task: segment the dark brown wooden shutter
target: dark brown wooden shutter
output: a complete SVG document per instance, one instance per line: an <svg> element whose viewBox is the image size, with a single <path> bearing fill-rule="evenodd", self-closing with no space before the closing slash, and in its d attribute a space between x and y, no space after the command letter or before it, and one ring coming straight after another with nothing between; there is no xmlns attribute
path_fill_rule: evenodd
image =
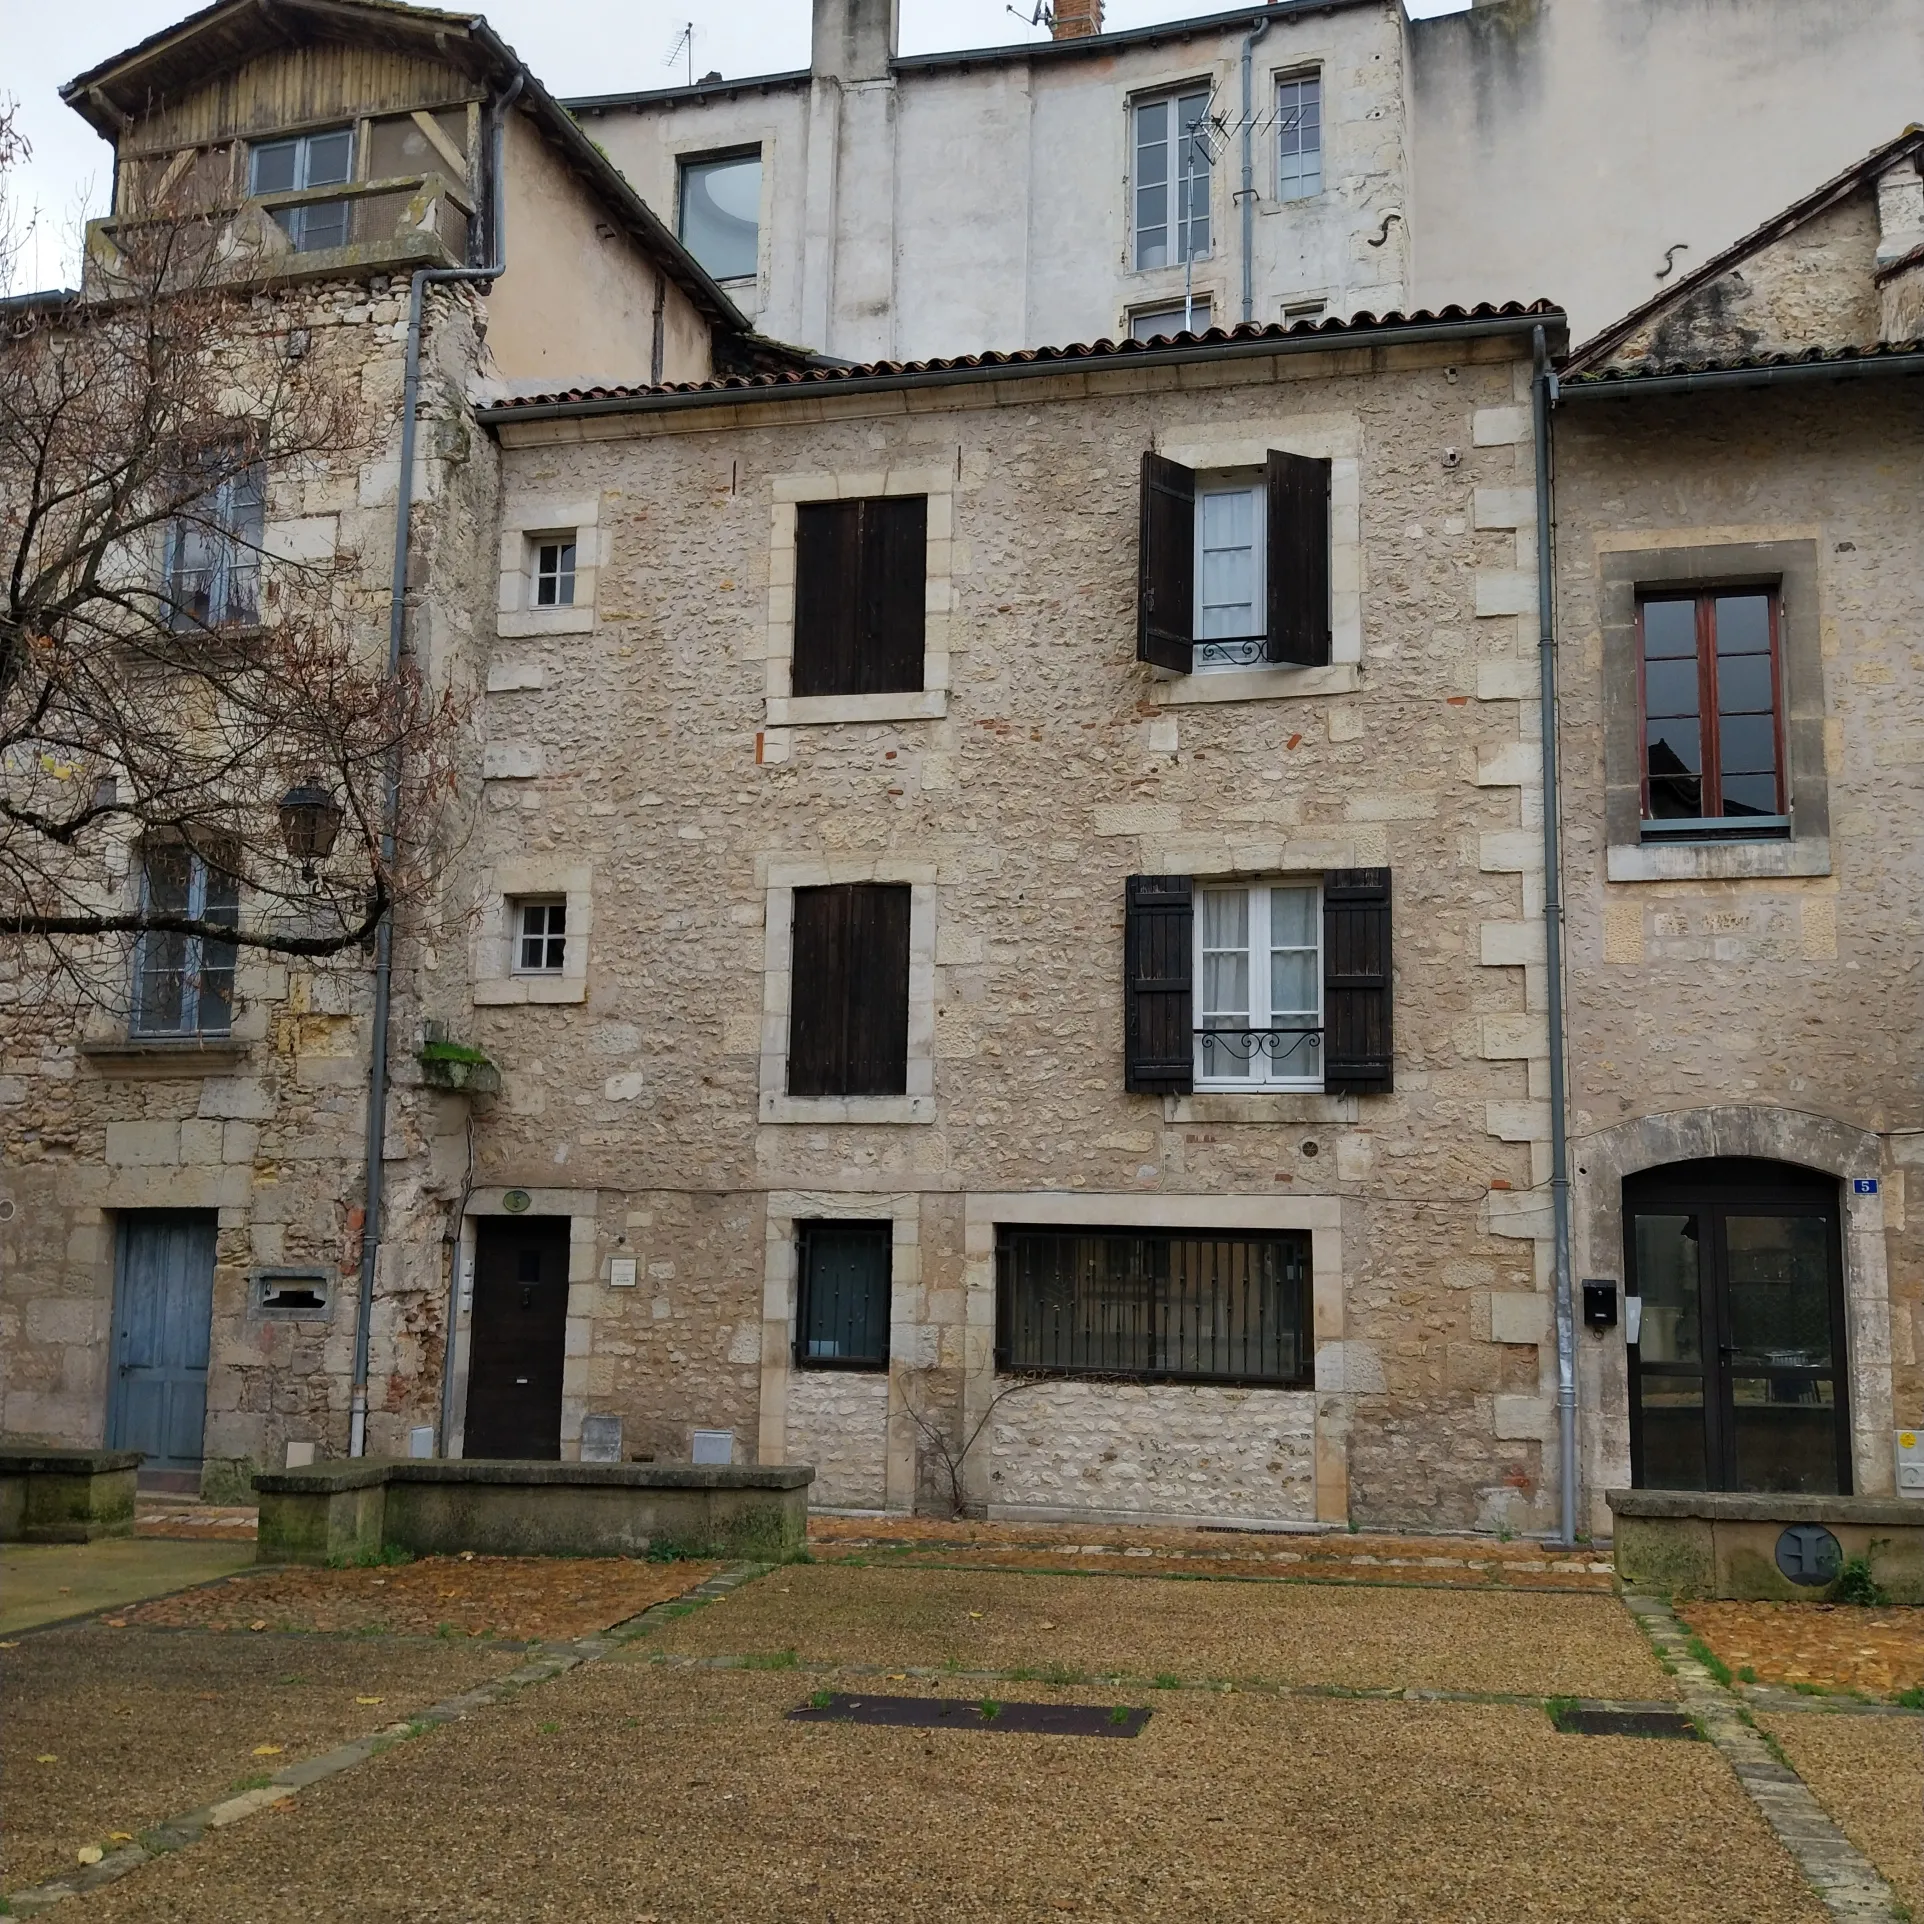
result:
<svg viewBox="0 0 1924 1924"><path fill-rule="evenodd" d="M1195 479L1193 470L1151 452L1144 452L1141 471L1138 659L1174 672L1188 674L1193 665L1195 522Z"/></svg>
<svg viewBox="0 0 1924 1924"><path fill-rule="evenodd" d="M1331 461L1270 450L1267 459L1267 657L1272 662L1306 666L1325 665L1331 660L1330 497Z"/></svg>
<svg viewBox="0 0 1924 1924"><path fill-rule="evenodd" d="M1189 877L1135 876L1128 877L1125 937L1125 1086L1136 1093L1188 1093L1193 1087L1194 1044L1192 1032L1193 886Z"/></svg>
<svg viewBox="0 0 1924 1924"><path fill-rule="evenodd" d="M920 690L924 684L927 501L924 496L802 503L797 508L795 613L791 691L795 696L842 695Z"/></svg>
<svg viewBox="0 0 1924 1924"><path fill-rule="evenodd" d="M1324 1086L1330 1093L1385 1094L1393 1090L1391 871L1385 868L1329 872L1324 878Z"/></svg>
<svg viewBox="0 0 1924 1924"><path fill-rule="evenodd" d="M797 889L794 893L787 1090L797 1097L904 1094L906 1084L910 888L905 884L859 884Z"/></svg>

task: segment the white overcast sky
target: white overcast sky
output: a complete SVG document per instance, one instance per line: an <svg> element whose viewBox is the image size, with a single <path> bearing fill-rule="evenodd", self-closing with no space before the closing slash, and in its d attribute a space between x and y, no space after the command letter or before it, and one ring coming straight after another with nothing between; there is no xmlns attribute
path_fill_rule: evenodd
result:
<svg viewBox="0 0 1924 1924"><path fill-rule="evenodd" d="M0 98L16 103L18 126L32 145L32 157L12 181L13 219L30 218L34 228L13 278L16 290L69 283L76 272L77 236L84 217L104 212L112 167L108 147L57 97L59 84L198 8L192 0L0 0ZM482 11L552 92L562 96L649 89L687 79L687 57L668 60L684 26L694 25L694 74L717 70L730 77L806 67L811 0L489 0ZM909 53L1042 40L1047 31L1029 24L1032 0L1018 14L1002 0L901 0L901 45ZM1109 0L1104 24L1118 30L1225 10L1218 0ZM1410 12L1421 15L1461 10L1470 0L1405 0Z"/></svg>

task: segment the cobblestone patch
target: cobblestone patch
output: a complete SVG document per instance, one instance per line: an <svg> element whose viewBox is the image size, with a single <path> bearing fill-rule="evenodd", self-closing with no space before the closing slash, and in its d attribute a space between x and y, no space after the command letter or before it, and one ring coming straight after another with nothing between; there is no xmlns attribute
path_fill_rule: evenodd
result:
<svg viewBox="0 0 1924 1924"><path fill-rule="evenodd" d="M1599 1598L1263 1583L1182 1582L1163 1578L816 1565L787 1567L726 1604L669 1622L651 1644L692 1655L781 1653L832 1663L874 1661L990 1670L1323 1684L1369 1690L1405 1688L1650 1700L1672 1698L1676 1689L1614 1601Z"/></svg>
<svg viewBox="0 0 1924 1924"><path fill-rule="evenodd" d="M100 1895L88 1913L103 1924L247 1924L286 1912L290 1894L326 1889L334 1914L373 1924L496 1917L594 1924L732 1924L776 1918L878 1924L917 1920L1058 1924L1065 1917L1394 1924L1441 1918L1460 1924L1822 1924L1823 1913L1710 1746L1558 1736L1540 1708L1343 1702L1172 1692L1135 1742L791 1723L784 1714L807 1694L792 1675L623 1663L586 1669L306 1794L297 1805ZM475 1813L486 1812L486 1863L474 1853ZM1102 1701L1098 1691L1029 1692L1063 1701Z"/></svg>
<svg viewBox="0 0 1924 1924"><path fill-rule="evenodd" d="M1883 1699L1924 1688L1924 1607L1828 1605L1713 1601L1678 1604L1677 1614L1733 1672L1752 1671L1756 1682L1822 1690L1855 1690Z"/></svg>

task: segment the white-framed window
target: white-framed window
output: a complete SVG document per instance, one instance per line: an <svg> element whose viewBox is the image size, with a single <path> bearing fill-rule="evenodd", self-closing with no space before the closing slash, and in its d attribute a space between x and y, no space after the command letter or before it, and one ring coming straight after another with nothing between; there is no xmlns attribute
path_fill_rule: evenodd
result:
<svg viewBox="0 0 1924 1924"><path fill-rule="evenodd" d="M1208 117L1210 92L1197 88L1132 104L1135 264L1138 270L1156 269L1206 257L1210 251L1210 199L1212 168L1212 130Z"/></svg>
<svg viewBox="0 0 1924 1924"><path fill-rule="evenodd" d="M1198 672L1247 667L1266 660L1266 490L1260 470L1198 474L1196 489L1194 670Z"/></svg>
<svg viewBox="0 0 1924 1924"><path fill-rule="evenodd" d="M266 497L264 473L234 443L223 442L206 451L199 464L210 480L206 491L167 525L164 569L169 625L178 630L251 625L259 620L259 591Z"/></svg>
<svg viewBox="0 0 1924 1924"><path fill-rule="evenodd" d="M577 546L574 530L534 536L531 542L532 606L536 608L571 607L575 602Z"/></svg>
<svg viewBox="0 0 1924 1924"><path fill-rule="evenodd" d="M513 973L523 975L561 975L565 971L567 952L567 905L564 897L520 899L512 903L514 939Z"/></svg>
<svg viewBox="0 0 1924 1924"><path fill-rule="evenodd" d="M1203 333L1212 325L1212 304L1210 295L1202 294L1185 301L1159 304L1131 311L1130 317L1130 337L1138 341L1148 341L1159 336L1173 336L1181 332Z"/></svg>
<svg viewBox="0 0 1924 1924"><path fill-rule="evenodd" d="M1280 201L1314 197L1323 190L1321 72L1283 76L1277 84L1277 194Z"/></svg>
<svg viewBox="0 0 1924 1924"><path fill-rule="evenodd" d="M1197 885L1195 981L1196 1087L1231 1090L1321 1088L1323 1003L1322 910L1320 882L1300 879Z"/></svg>
<svg viewBox="0 0 1924 1924"><path fill-rule="evenodd" d="M354 130L350 125L252 144L249 155L250 193L255 196L345 184L353 178ZM343 200L308 202L272 210L274 218L287 234L298 252L346 247L350 239L350 202Z"/></svg>
<svg viewBox="0 0 1924 1924"><path fill-rule="evenodd" d="M161 929L142 932L135 946L132 1034L142 1037L225 1035L231 1028L237 945L204 935ZM147 912L233 928L239 921L239 884L232 868L181 842L155 842L143 850L141 884L143 906Z"/></svg>

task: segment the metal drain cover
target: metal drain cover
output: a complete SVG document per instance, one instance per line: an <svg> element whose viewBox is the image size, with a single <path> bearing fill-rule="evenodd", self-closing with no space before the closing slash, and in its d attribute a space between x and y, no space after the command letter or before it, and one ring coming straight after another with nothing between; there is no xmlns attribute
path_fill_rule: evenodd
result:
<svg viewBox="0 0 1924 1924"><path fill-rule="evenodd" d="M843 1723L919 1728L987 1730L1073 1736L1134 1738L1152 1716L1149 1708L927 1697L876 1696L837 1692L786 1713L789 1721Z"/></svg>
<svg viewBox="0 0 1924 1924"><path fill-rule="evenodd" d="M1686 1714L1664 1710L1620 1710L1580 1707L1560 1707L1551 1713L1556 1727L1565 1733L1697 1740L1702 1733Z"/></svg>

